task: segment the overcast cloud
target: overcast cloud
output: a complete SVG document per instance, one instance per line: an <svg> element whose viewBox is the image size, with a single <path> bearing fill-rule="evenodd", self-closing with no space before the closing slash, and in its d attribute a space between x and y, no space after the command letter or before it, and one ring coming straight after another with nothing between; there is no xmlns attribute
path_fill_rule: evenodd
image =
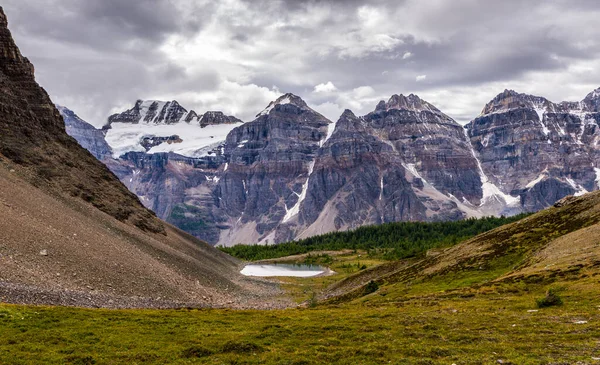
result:
<svg viewBox="0 0 600 365"><path fill-rule="evenodd" d="M182 105L201 113L207 110L220 110L248 121L282 93L293 92L331 119L336 119L346 107L361 115L371 112L379 100L388 98L393 94L418 94L463 124L478 115L486 102L506 88L547 97L553 101L580 100L589 92L600 86L600 30L596 25L600 15L600 2L594 0L502 1L454 0L382 0L362 1L270 0L258 1L236 0L3 0L13 34L22 51L35 64L37 79L48 91L55 102L67 106L96 126L102 125L110 114L131 107L136 99L178 100Z"/></svg>

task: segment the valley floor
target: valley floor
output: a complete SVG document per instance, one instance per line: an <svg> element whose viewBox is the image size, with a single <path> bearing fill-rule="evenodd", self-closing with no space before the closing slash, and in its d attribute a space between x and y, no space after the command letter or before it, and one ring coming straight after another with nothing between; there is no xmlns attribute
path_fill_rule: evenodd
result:
<svg viewBox="0 0 600 365"><path fill-rule="evenodd" d="M309 309L294 309L267 311L205 310L118 310L0 305L0 364L68 363L82 364L128 363L133 364L197 363L216 364L450 364L591 364L600 363L600 300L597 282L587 280L566 288L562 294L564 306L537 309L534 300L544 294L545 286L504 288L514 292L463 293L419 297L402 301L387 301L380 293L374 293L358 303Z"/></svg>
<svg viewBox="0 0 600 365"><path fill-rule="evenodd" d="M75 364L329 364L521 364L549 365L570 364L600 364L600 235L600 192L563 200L554 207L453 246L429 251L423 255L402 261L386 262L368 257L362 251L323 252L286 259L295 262L316 263L332 268L336 275L310 278L275 278L286 292L285 296L274 295L266 299L302 303L298 308L265 310L177 309L90 309L0 304L0 364L70 363Z"/></svg>

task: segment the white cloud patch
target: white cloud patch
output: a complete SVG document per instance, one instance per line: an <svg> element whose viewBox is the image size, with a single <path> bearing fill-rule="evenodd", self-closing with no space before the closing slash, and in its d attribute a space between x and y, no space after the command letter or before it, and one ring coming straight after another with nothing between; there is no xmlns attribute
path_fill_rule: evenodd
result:
<svg viewBox="0 0 600 365"><path fill-rule="evenodd" d="M405 52L402 57L402 59L406 60L412 57L414 55L410 52Z"/></svg>
<svg viewBox="0 0 600 365"><path fill-rule="evenodd" d="M317 93L326 93L333 92L337 90L338 90L334 84L330 81L326 82L328 83L323 83L319 84L314 87L314 92Z"/></svg>
<svg viewBox="0 0 600 365"><path fill-rule="evenodd" d="M424 81L427 77L427 75L418 75L417 77L416 75L416 80L417 82Z"/></svg>

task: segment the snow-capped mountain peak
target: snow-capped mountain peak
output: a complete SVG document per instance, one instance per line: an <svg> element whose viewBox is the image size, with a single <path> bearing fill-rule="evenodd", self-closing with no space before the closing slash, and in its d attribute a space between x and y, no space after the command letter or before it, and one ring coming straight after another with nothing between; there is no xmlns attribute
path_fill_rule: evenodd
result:
<svg viewBox="0 0 600 365"><path fill-rule="evenodd" d="M456 122L433 105L414 94L410 94L407 96L395 94L390 97L390 99L386 102L382 99L377 105L373 113L378 113L389 112L394 110L411 112L415 114L416 118L424 122L438 122L455 124Z"/></svg>
<svg viewBox="0 0 600 365"><path fill-rule="evenodd" d="M183 122L190 123L198 121L198 115L192 110L189 111L183 107L176 101L142 100L137 100L135 104L132 108L121 113L112 115L108 119L108 127L115 123L131 123L135 124L139 123L152 124L173 124Z"/></svg>
<svg viewBox="0 0 600 365"><path fill-rule="evenodd" d="M429 103L423 100L416 95L412 94L405 96L402 94L395 94L390 97L387 103L382 100L376 107L376 111L383 110L388 111L394 109L401 110L418 111L422 111L426 110L435 113L442 113L436 107Z"/></svg>
<svg viewBox="0 0 600 365"><path fill-rule="evenodd" d="M266 115L270 114L271 112L276 106L290 104L304 110L311 110L302 98L291 93L286 93L270 103L267 107L256 116L257 118Z"/></svg>
<svg viewBox="0 0 600 365"><path fill-rule="evenodd" d="M188 111L176 101L167 102L155 100L137 100L132 108L121 113L115 114L108 118L108 124L103 128L106 132L106 140L112 148L114 157L117 158L128 152L145 152L149 153L172 152L191 157L198 157L213 153L225 140L228 133L243 122L232 116L227 116L219 111L209 111L200 116L193 110Z"/></svg>

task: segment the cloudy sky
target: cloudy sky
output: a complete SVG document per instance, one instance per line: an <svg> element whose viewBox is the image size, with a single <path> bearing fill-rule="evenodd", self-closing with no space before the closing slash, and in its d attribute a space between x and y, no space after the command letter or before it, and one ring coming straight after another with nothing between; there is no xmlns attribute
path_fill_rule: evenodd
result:
<svg viewBox="0 0 600 365"><path fill-rule="evenodd" d="M138 99L177 100L183 105L198 112L220 110L248 121L282 93L293 92L331 119L336 119L346 107L361 115L373 110L377 102L396 93L416 93L462 123L478 115L485 103L506 88L547 97L553 101L580 100L590 91L600 86L600 2L595 0L499 1L458 0L349 0L343 1L287 0L3 0L2 4L9 18L9 26L21 50L34 63L38 80L48 91L55 102L65 105L93 124L102 125L110 113L127 109Z"/></svg>

